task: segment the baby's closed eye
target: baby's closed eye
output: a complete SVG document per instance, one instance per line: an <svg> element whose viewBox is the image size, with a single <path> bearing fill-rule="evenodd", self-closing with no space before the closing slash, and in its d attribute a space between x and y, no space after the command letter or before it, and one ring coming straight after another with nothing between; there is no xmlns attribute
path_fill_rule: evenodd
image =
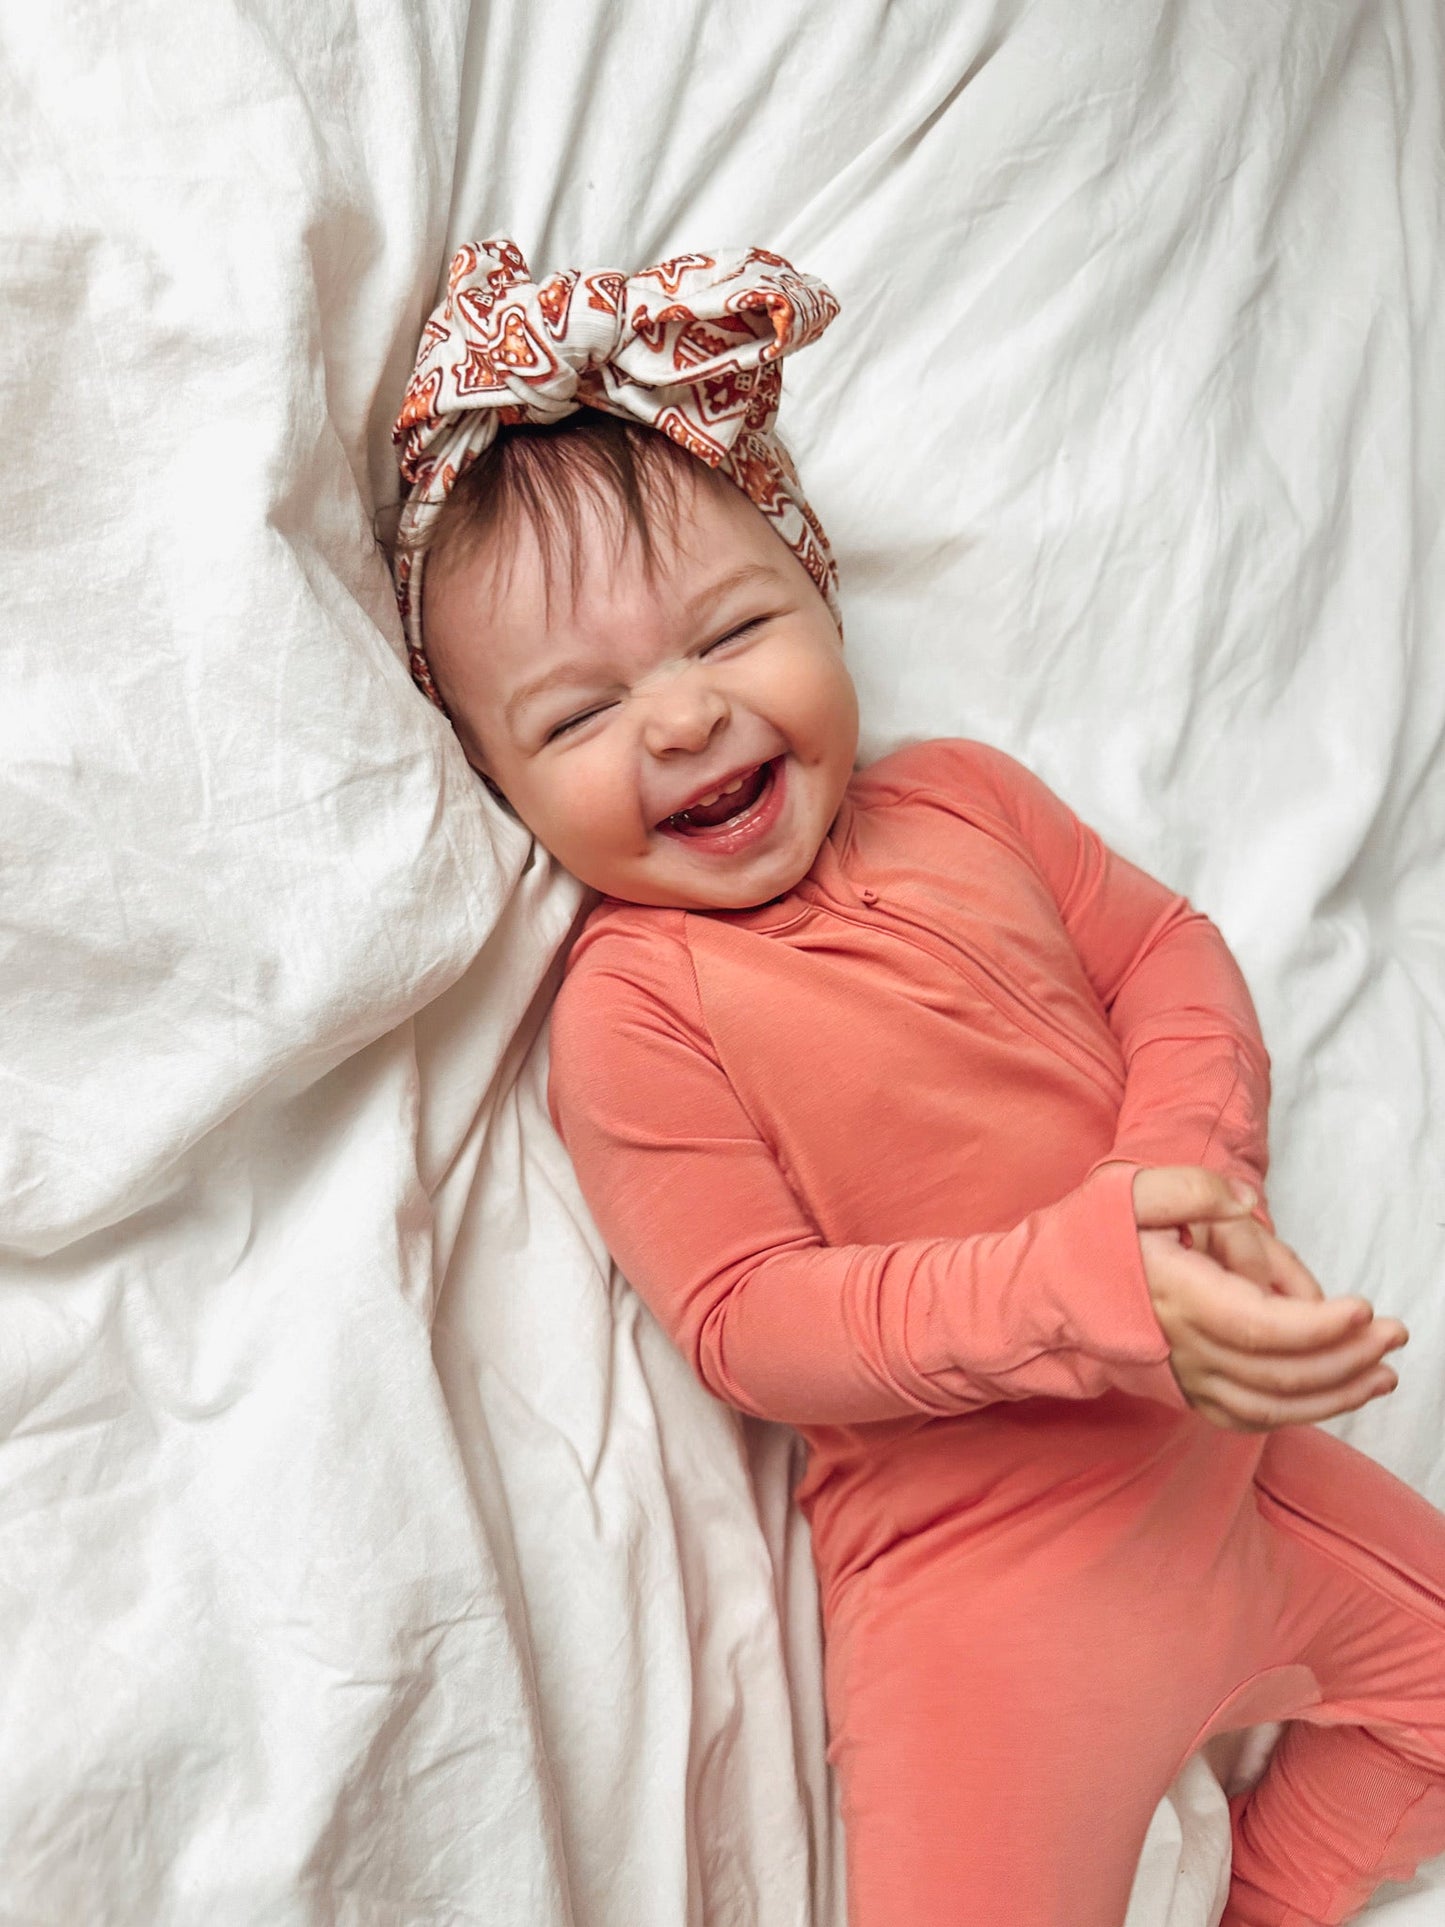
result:
<svg viewBox="0 0 1445 1927"><path fill-rule="evenodd" d="M721 636L708 643L699 653L706 656L729 644L740 640L755 632L769 619L760 615L734 627Z"/></svg>
<svg viewBox="0 0 1445 1927"><path fill-rule="evenodd" d="M544 742L548 743L578 728L583 724L616 705L610 702L592 706L585 710L577 712L552 726L545 735Z"/></svg>

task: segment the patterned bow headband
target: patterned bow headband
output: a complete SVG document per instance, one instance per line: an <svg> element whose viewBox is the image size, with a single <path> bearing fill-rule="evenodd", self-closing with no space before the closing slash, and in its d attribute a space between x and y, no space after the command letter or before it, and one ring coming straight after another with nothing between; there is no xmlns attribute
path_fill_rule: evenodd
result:
<svg viewBox="0 0 1445 1927"><path fill-rule="evenodd" d="M826 536L802 493L794 467L773 430L781 396L781 357L817 338L839 310L825 284L762 249L681 255L635 274L560 272L537 284L510 238L461 246L450 264L447 297L428 320L393 437L409 489L399 525L395 577L412 674L423 691L444 710L423 651L420 616L424 539L456 481L505 425L554 423L586 405L656 429L741 487L799 559L837 617L836 569Z"/></svg>

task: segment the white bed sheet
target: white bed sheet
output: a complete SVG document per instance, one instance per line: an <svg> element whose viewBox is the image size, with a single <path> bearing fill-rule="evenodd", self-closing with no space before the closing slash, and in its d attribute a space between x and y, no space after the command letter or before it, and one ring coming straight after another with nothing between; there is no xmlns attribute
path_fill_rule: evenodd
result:
<svg viewBox="0 0 1445 1927"><path fill-rule="evenodd" d="M567 1921L566 1880L514 1602L476 1517L430 1353L431 1236L417 1165L417 1069L406 1018L465 970L506 904L519 931L493 1020L501 1037L527 1005L556 933L519 886L527 843L495 828L398 662L390 582L371 536L370 430L403 384L442 245L460 98L463 9L375 0L297 7L203 2L136 9L5 6L0 81L5 757L4 1268L0 1304L0 1920L60 1926Z"/></svg>
<svg viewBox="0 0 1445 1927"><path fill-rule="evenodd" d="M451 741L407 686L369 517L392 485L386 429L447 247L506 227L541 268L758 239L828 277L845 303L831 335L791 367L785 424L838 551L870 755L919 734L974 733L1021 753L1118 844L1218 916L1248 971L1276 1060L1276 1214L1321 1275L1403 1312L1415 1331L1402 1390L1349 1428L1358 1441L1445 1503L1441 1168L1444 657L1441 24L1427 0L1278 11L1177 3L643 7L637 0L285 6L161 1L120 30L81 7L7 8L0 130L6 518L7 960L16 1021L7 1040L0 1581L0 1921L842 1925L837 1833L823 1761L816 1614L785 1433L740 1425L702 1394L607 1264L544 1115L544 1002L577 895L485 805ZM1155 1816L1128 1927L1205 1927L1226 1877L1222 1795L1198 1762ZM1379 1907L1390 1927L1437 1921L1445 1873Z"/></svg>

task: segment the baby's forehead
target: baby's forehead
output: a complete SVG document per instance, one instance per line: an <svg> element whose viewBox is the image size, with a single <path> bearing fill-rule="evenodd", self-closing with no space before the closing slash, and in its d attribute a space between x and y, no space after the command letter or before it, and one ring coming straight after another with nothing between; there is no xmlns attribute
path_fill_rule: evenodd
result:
<svg viewBox="0 0 1445 1927"><path fill-rule="evenodd" d="M513 644L506 652L506 667L514 672L527 668L539 657L563 654L578 665L590 663L607 672L646 663L657 656L686 650L752 601L774 595L783 584L782 572L742 542L717 542L704 547L680 543L659 549L649 563L632 547L619 555L602 550L584 559L565 581L517 583L518 593L493 605Z"/></svg>

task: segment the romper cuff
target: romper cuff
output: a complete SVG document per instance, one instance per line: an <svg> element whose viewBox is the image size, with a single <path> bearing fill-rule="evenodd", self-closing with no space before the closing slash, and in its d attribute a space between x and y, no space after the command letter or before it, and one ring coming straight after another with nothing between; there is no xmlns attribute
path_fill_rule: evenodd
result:
<svg viewBox="0 0 1445 1927"><path fill-rule="evenodd" d="M999 1399L1057 1398L1090 1399L1116 1390L1182 1410L1188 1407L1168 1363L1169 1345L1153 1311L1134 1216L1132 1185L1137 1164L1109 1159L1094 1167L1076 1189L1024 1220L1010 1232L957 1241L957 1274L952 1288L918 1295L916 1317L893 1376L907 1383L916 1403L937 1410L968 1410Z"/></svg>
<svg viewBox="0 0 1445 1927"><path fill-rule="evenodd" d="M1155 1314L1145 1273L1133 1202L1133 1179L1142 1162L1111 1156L1092 1166L1081 1189L1092 1202L1093 1227L1081 1253L1091 1276L1115 1286L1110 1308L1115 1323L1108 1352L1116 1361L1110 1375L1118 1390L1168 1404L1178 1410L1191 1410L1169 1364L1169 1345Z"/></svg>

